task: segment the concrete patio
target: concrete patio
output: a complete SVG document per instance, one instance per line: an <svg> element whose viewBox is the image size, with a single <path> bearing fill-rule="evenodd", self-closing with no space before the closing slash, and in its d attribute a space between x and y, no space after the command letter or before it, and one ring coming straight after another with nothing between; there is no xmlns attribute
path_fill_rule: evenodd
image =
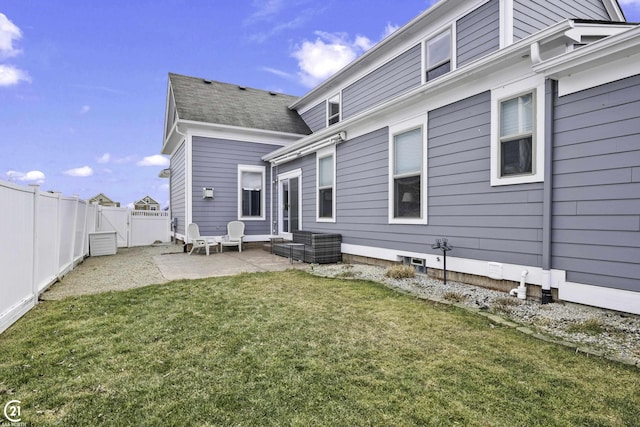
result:
<svg viewBox="0 0 640 427"><path fill-rule="evenodd" d="M149 246L126 248L118 248L116 255L88 257L60 280L51 286L40 298L44 300L57 300L72 296L118 291L184 279L197 279L254 272L283 271L292 268L304 269L308 265L297 261L291 263L289 259L271 254L265 250L256 248L244 249L241 253L235 248L226 248L222 254L212 251L209 256L195 252L191 255L182 251L184 246L166 243Z"/></svg>
<svg viewBox="0 0 640 427"><path fill-rule="evenodd" d="M240 252L233 248L226 248L224 252L218 253L213 250L209 256L195 252L191 255L184 253L174 253L153 256L153 259L164 278L170 281L182 279L196 279L210 277L234 275L242 273L276 271L281 271L291 268L305 268L306 264L296 261L291 262L288 258L275 255L261 249L246 249Z"/></svg>

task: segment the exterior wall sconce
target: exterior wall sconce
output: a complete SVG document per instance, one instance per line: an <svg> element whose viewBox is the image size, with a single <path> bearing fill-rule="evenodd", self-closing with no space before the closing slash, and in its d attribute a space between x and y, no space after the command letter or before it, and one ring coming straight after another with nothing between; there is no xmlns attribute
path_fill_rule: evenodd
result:
<svg viewBox="0 0 640 427"><path fill-rule="evenodd" d="M203 199L213 199L214 197L214 188L212 187L204 187L203 190L202 195Z"/></svg>

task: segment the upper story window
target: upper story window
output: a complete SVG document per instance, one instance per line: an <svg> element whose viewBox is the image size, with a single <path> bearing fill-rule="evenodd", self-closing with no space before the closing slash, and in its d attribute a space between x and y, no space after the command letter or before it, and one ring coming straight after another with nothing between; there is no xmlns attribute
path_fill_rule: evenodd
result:
<svg viewBox="0 0 640 427"><path fill-rule="evenodd" d="M545 125L544 120L545 83L543 76L533 76L492 90L491 121L491 186L539 182L544 180Z"/></svg>
<svg viewBox="0 0 640 427"><path fill-rule="evenodd" d="M238 165L238 216L240 219L253 220L261 220L265 219L265 193L264 189L265 175L265 166L256 166Z"/></svg>
<svg viewBox="0 0 640 427"><path fill-rule="evenodd" d="M390 223L417 224L426 223L426 184L425 179L426 161L424 141L424 131L425 127L423 118L416 118L390 127L390 146L389 219Z"/></svg>
<svg viewBox="0 0 640 427"><path fill-rule="evenodd" d="M331 147L317 152L317 221L335 221L335 148Z"/></svg>
<svg viewBox="0 0 640 427"><path fill-rule="evenodd" d="M340 121L340 96L338 93L327 101L327 107L328 127Z"/></svg>
<svg viewBox="0 0 640 427"><path fill-rule="evenodd" d="M448 29L426 41L426 81L432 80L451 71L452 68L451 63L451 44L451 30Z"/></svg>

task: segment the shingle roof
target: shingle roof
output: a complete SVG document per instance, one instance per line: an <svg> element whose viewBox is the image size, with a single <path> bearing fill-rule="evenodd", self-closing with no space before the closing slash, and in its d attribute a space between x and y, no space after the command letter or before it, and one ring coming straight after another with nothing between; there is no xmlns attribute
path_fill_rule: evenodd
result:
<svg viewBox="0 0 640 427"><path fill-rule="evenodd" d="M287 108L299 97L255 89L193 77L169 73L169 78L175 99L179 119L282 132L309 135L311 130L296 112Z"/></svg>

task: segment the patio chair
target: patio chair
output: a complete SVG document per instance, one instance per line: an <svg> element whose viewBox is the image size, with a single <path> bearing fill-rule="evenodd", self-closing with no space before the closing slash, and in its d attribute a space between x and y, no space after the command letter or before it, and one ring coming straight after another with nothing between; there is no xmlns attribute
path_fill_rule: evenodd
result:
<svg viewBox="0 0 640 427"><path fill-rule="evenodd" d="M239 251L242 252L242 242L244 235L245 224L240 221L232 221L227 224L227 235L224 236L221 242L221 251L224 246L237 246Z"/></svg>
<svg viewBox="0 0 640 427"><path fill-rule="evenodd" d="M190 223L188 226L188 239L192 244L192 248L188 255L190 255L194 250L198 249L205 248L206 255L209 256L209 247L213 245L217 247L217 244L214 237L208 236L201 236L200 234L198 225L194 223ZM214 239L214 243L209 243L210 239Z"/></svg>

